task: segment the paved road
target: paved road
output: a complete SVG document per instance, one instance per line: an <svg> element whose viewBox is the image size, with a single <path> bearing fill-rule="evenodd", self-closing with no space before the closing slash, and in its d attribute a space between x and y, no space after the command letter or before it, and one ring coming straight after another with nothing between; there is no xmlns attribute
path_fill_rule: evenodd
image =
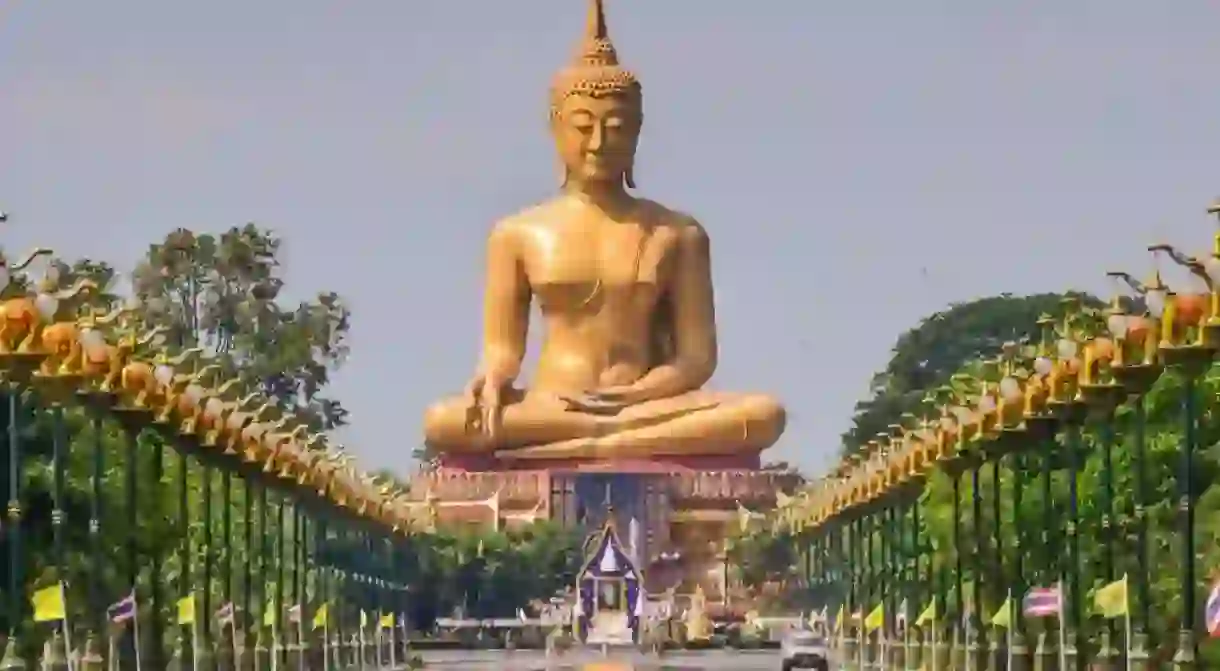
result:
<svg viewBox="0 0 1220 671"><path fill-rule="evenodd" d="M760 651L738 652L734 651L672 652L661 658L628 652L611 653L607 659L598 652L574 651L548 662L543 653L532 651L430 651L422 653L428 669L448 669L466 671L578 671L587 663L613 661L633 664L632 669L639 671L778 671L781 667L778 651Z"/></svg>

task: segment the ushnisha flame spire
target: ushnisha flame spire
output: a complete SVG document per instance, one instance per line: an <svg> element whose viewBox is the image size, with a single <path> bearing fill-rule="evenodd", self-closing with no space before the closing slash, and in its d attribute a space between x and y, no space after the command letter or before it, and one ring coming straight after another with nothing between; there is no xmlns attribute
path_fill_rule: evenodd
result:
<svg viewBox="0 0 1220 671"><path fill-rule="evenodd" d="M573 61L556 75L551 88L551 117L556 116L564 99L572 95L602 96L607 95L625 95L639 101L642 92L640 83L634 74L620 65L617 52L610 38L606 23L603 0L589 0L585 32Z"/></svg>

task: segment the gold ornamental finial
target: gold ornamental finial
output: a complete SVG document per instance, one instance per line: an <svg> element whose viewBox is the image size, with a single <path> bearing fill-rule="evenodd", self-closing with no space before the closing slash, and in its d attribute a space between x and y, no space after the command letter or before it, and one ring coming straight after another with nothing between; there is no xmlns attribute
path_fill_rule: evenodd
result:
<svg viewBox="0 0 1220 671"><path fill-rule="evenodd" d="M638 106L641 101L641 86L635 74L620 66L617 52L610 38L606 23L603 0L589 0L585 33L573 61L556 75L551 92L551 118L558 116L560 107L564 99L572 95L604 96L609 95L626 95Z"/></svg>
<svg viewBox="0 0 1220 671"><path fill-rule="evenodd" d="M587 16L586 29L578 62L588 66L613 66L618 65L617 53L609 38L605 18L604 5L602 0L590 0Z"/></svg>

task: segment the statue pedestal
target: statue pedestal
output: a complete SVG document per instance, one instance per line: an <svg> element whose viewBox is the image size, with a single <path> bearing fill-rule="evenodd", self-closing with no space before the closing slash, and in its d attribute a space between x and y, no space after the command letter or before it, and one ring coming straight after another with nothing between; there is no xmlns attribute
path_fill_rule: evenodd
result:
<svg viewBox="0 0 1220 671"><path fill-rule="evenodd" d="M724 590L730 583L729 568L723 556L725 538L742 523L742 508L757 518L775 506L777 492L793 492L800 484L799 477L786 472L759 470L757 454L746 458L690 457L683 459L507 462L489 457L445 457L440 466L414 476L408 496L441 526L477 526L500 529L519 527L541 520L554 520L566 527L593 530L605 523L606 510L612 507L617 530L647 578L647 591L656 595L672 587L677 595L692 594L698 585L712 602L724 601Z"/></svg>
<svg viewBox="0 0 1220 671"><path fill-rule="evenodd" d="M580 471L615 472L657 472L737 470L744 471L759 471L761 466L760 454L745 455L663 456L639 459L514 459L510 456L497 456L490 454L462 454L444 455L438 458L438 468L453 471L482 472L531 471L561 472Z"/></svg>

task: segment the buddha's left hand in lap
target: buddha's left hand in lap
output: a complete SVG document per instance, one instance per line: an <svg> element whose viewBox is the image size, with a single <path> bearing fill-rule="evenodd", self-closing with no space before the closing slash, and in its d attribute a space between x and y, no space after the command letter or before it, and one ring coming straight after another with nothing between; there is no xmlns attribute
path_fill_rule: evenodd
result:
<svg viewBox="0 0 1220 671"><path fill-rule="evenodd" d="M568 406L569 410L584 412L599 415L614 415L626 408L646 400L645 395L630 385L622 385L598 389L575 395L561 395L560 397Z"/></svg>

